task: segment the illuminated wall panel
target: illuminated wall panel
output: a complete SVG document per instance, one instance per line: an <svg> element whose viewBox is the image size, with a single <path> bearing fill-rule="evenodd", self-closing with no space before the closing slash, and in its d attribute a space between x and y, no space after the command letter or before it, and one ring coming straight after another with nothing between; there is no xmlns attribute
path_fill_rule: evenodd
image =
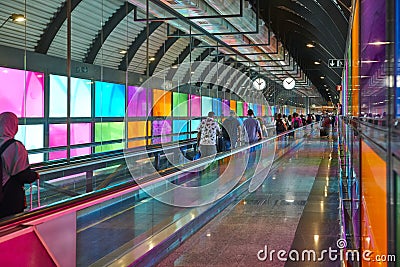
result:
<svg viewBox="0 0 400 267"><path fill-rule="evenodd" d="M202 120L197 119L195 120L191 120L191 132L197 131L200 125L201 121ZM196 138L197 136L196 132L195 134L193 134L192 133L191 138Z"/></svg>
<svg viewBox="0 0 400 267"><path fill-rule="evenodd" d="M0 67L0 109L0 113L7 111L15 113L19 117L44 117L44 74L39 72L34 72Z"/></svg>
<svg viewBox="0 0 400 267"><path fill-rule="evenodd" d="M183 133L188 132L188 124L189 122L185 120L174 120L173 123L173 133ZM178 136L173 136L173 141L182 140L184 140L188 138L188 135L186 134L182 134Z"/></svg>
<svg viewBox="0 0 400 267"><path fill-rule="evenodd" d="M253 104L252 108L255 116L258 116L258 104Z"/></svg>
<svg viewBox="0 0 400 267"><path fill-rule="evenodd" d="M157 136L161 135L160 137L154 137L152 138L153 144L158 144L162 143L171 142L171 136L163 136L163 135L167 135L172 133L171 120L154 120L152 124L153 133L152 134L153 136Z"/></svg>
<svg viewBox="0 0 400 267"><path fill-rule="evenodd" d="M95 126L95 141L98 142L113 140L119 140L124 138L124 123L122 122L104 122L100 123L96 123ZM123 148L123 143L114 143L116 144L111 144L96 146L95 151L96 152L105 152L105 151L121 149Z"/></svg>
<svg viewBox="0 0 400 267"><path fill-rule="evenodd" d="M221 98L213 98L212 101L212 110L215 114L217 116L221 116L222 112L222 105Z"/></svg>
<svg viewBox="0 0 400 267"><path fill-rule="evenodd" d="M91 117L91 81L89 80L75 78L71 77L71 117ZM50 83L49 117L67 117L67 76L50 75L49 77Z"/></svg>
<svg viewBox="0 0 400 267"><path fill-rule="evenodd" d="M125 117L125 86L120 84L116 84L104 82L96 81L95 84L95 117Z"/></svg>
<svg viewBox="0 0 400 267"><path fill-rule="evenodd" d="M361 239L362 251L368 249L372 251L374 255L387 255L387 199L386 162L374 152L374 150L364 142L362 142L361 151L362 151L361 168L362 197L361 218L362 223L361 236L365 238Z"/></svg>
<svg viewBox="0 0 400 267"><path fill-rule="evenodd" d="M230 114L230 101L226 99L223 99L222 102L222 108L223 116L229 116Z"/></svg>
<svg viewBox="0 0 400 267"><path fill-rule="evenodd" d="M236 105L236 101L234 100L230 100L230 109L235 111L236 113L237 110Z"/></svg>
<svg viewBox="0 0 400 267"><path fill-rule="evenodd" d="M70 139L71 145L82 144L87 143L91 143L91 123L75 123L70 125L71 134L70 135ZM67 124L49 124L49 147L67 146ZM71 149L71 157L91 154L91 147L81 148ZM49 159L51 160L65 158L67 157L67 150L61 151L55 151L49 153Z"/></svg>
<svg viewBox="0 0 400 267"><path fill-rule="evenodd" d="M44 147L44 142L43 144L44 136L44 129L43 125L19 125L18 127L18 131L15 137L15 139L21 141L25 146L27 150L35 149L39 149ZM44 158L43 159L43 154L31 154L27 157L29 157L29 162L32 163L43 162Z"/></svg>
<svg viewBox="0 0 400 267"><path fill-rule="evenodd" d="M190 114L188 114L192 117L200 117L201 115L201 97L196 95L190 95Z"/></svg>
<svg viewBox="0 0 400 267"><path fill-rule="evenodd" d="M151 95L147 96L148 90L145 89L145 88L133 86L128 86L128 106L127 108L129 117L146 117L147 115L146 111L146 107L151 107Z"/></svg>
<svg viewBox="0 0 400 267"><path fill-rule="evenodd" d="M146 137L147 136L146 125L147 124L149 128L148 132L150 135L151 131L151 126L149 125L151 124L146 121L130 121L132 122L128 122L128 138ZM143 140L139 140L131 141L128 142L128 148L130 148L140 146L144 146L146 145L146 141L144 138Z"/></svg>
<svg viewBox="0 0 400 267"><path fill-rule="evenodd" d="M171 116L172 104L172 94L170 91L166 91L158 89L153 89L153 98L154 102L153 107L153 116Z"/></svg>
<svg viewBox="0 0 400 267"><path fill-rule="evenodd" d="M247 102L244 102L243 105L243 116L247 116L247 114L249 107Z"/></svg>
<svg viewBox="0 0 400 267"><path fill-rule="evenodd" d="M188 95L183 93L173 92L173 110L172 112L174 117L177 117L188 116Z"/></svg>
<svg viewBox="0 0 400 267"><path fill-rule="evenodd" d="M237 103L237 114L238 116L242 116L244 115L243 102L239 101Z"/></svg>
<svg viewBox="0 0 400 267"><path fill-rule="evenodd" d="M203 96L202 99L201 104L202 102L202 116L204 117L208 116L208 112L212 111L212 98L210 97Z"/></svg>

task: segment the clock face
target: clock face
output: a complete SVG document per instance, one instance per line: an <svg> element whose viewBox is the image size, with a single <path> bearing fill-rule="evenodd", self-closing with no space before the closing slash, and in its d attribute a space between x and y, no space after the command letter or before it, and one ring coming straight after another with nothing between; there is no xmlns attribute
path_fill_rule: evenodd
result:
<svg viewBox="0 0 400 267"><path fill-rule="evenodd" d="M253 83L253 87L257 90L261 90L265 89L266 85L266 84L265 80L261 78L258 78L254 80Z"/></svg>
<svg viewBox="0 0 400 267"><path fill-rule="evenodd" d="M289 77L287 78L285 78L283 82L283 87L286 89L290 90L294 88L295 86L295 80L293 78Z"/></svg>

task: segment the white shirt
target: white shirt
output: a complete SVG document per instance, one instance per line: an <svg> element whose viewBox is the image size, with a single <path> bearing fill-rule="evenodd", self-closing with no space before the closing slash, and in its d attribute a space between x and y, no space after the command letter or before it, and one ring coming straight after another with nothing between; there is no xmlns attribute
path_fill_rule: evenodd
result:
<svg viewBox="0 0 400 267"><path fill-rule="evenodd" d="M200 145L216 145L216 141L217 131L220 132L221 130L219 124L212 118L208 118L204 120L203 120L199 126L198 131L201 132L200 141Z"/></svg>

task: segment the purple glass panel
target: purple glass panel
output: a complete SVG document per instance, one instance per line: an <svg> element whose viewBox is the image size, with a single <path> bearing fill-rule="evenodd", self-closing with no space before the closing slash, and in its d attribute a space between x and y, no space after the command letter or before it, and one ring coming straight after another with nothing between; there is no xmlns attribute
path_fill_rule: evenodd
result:
<svg viewBox="0 0 400 267"><path fill-rule="evenodd" d="M360 34L360 56L361 60L360 75L362 78L360 79L361 103L362 111L370 114L377 113L382 114L386 109L387 92L385 75L385 57L387 45L378 44L377 42L384 42L388 41L386 34L386 1L362 1L361 5L360 24L361 33Z"/></svg>
<svg viewBox="0 0 400 267"><path fill-rule="evenodd" d="M0 113L2 112L9 111L14 113L19 117L44 117L44 74L39 72L34 72L0 67L0 85L1 83L0 92Z"/></svg>
<svg viewBox="0 0 400 267"><path fill-rule="evenodd" d="M229 116L230 114L230 100L224 99L222 101L222 108L223 116Z"/></svg>
<svg viewBox="0 0 400 267"><path fill-rule="evenodd" d="M162 143L171 142L171 136L162 136L163 134L164 135L170 134L172 133L171 120L155 120L157 121L153 121L152 126L153 132L152 136L159 136L160 134L161 136L162 137L153 137L153 144L158 144Z"/></svg>
<svg viewBox="0 0 400 267"><path fill-rule="evenodd" d="M146 111L146 106L152 107L150 106L152 105L148 104L147 98L146 96L147 92L146 88L139 87L133 86L129 86L128 89L128 116L131 117L145 117L147 116ZM149 103L151 103L151 93L149 96Z"/></svg>

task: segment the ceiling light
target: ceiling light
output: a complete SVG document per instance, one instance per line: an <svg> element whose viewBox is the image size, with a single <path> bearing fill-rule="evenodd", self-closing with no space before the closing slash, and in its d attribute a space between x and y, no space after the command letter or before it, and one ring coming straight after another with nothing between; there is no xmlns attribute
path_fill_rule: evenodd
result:
<svg viewBox="0 0 400 267"><path fill-rule="evenodd" d="M374 60L364 60L366 61L361 61L361 63L377 63L380 61Z"/></svg>
<svg viewBox="0 0 400 267"><path fill-rule="evenodd" d="M154 61L155 59L155 57L151 57L150 56L149 61Z"/></svg>
<svg viewBox="0 0 400 267"><path fill-rule="evenodd" d="M122 50L118 52L121 54L126 54L127 52L127 50Z"/></svg>
<svg viewBox="0 0 400 267"><path fill-rule="evenodd" d="M13 22L22 22L26 20L25 16L22 14L12 14L10 17Z"/></svg>
<svg viewBox="0 0 400 267"><path fill-rule="evenodd" d="M326 90L327 91L329 91L328 87Z"/></svg>
<svg viewBox="0 0 400 267"><path fill-rule="evenodd" d="M368 43L370 45L377 45L375 46L383 45L387 45L392 43L393 42L383 41L378 41L374 42Z"/></svg>
<svg viewBox="0 0 400 267"><path fill-rule="evenodd" d="M328 87L325 83L324 86L324 87Z"/></svg>
<svg viewBox="0 0 400 267"><path fill-rule="evenodd" d="M322 63L319 61L314 61L315 66L316 65L320 65Z"/></svg>
<svg viewBox="0 0 400 267"><path fill-rule="evenodd" d="M7 18L0 26L1 29L5 24L7 21L11 19L13 23L14 22L24 22L26 19L24 15L22 14L14 14L16 13L12 14L8 17Z"/></svg>
<svg viewBox="0 0 400 267"><path fill-rule="evenodd" d="M316 46L312 43L308 43L307 42L306 47L310 48L314 48Z"/></svg>
<svg viewBox="0 0 400 267"><path fill-rule="evenodd" d="M321 80L322 79L326 78L324 76L320 76Z"/></svg>
<svg viewBox="0 0 400 267"><path fill-rule="evenodd" d="M177 69L179 67L176 65L174 65L170 68Z"/></svg>

